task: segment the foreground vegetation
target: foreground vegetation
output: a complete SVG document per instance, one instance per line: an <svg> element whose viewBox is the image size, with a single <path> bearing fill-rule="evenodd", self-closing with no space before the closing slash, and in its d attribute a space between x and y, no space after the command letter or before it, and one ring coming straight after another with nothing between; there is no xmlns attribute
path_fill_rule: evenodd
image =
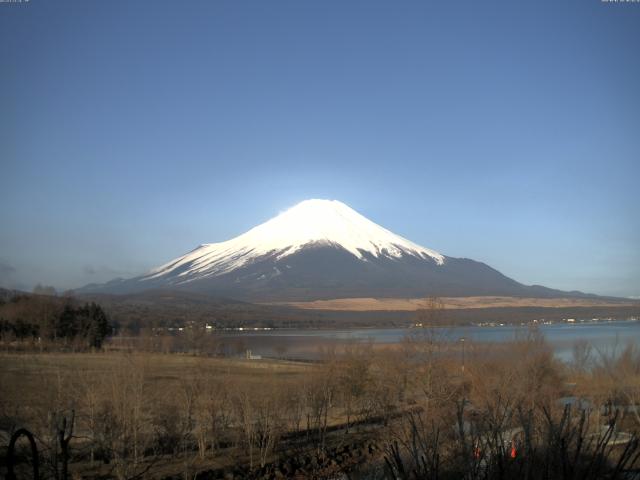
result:
<svg viewBox="0 0 640 480"><path fill-rule="evenodd" d="M216 478L336 478L339 473L355 478L467 478L527 478L532 479L621 478L637 466L640 392L640 351L631 345L621 355L608 357L590 352L588 344L577 344L572 366L557 362L546 344L534 331L518 342L497 345L448 343L426 328L392 349L375 349L370 345L352 344L338 351L324 350L321 362L309 364L270 360L248 360L189 355L130 352L1 354L0 389L0 443L6 446L12 433L23 427L34 433L40 454L40 475L45 478L79 477L128 479L145 477ZM17 470L25 476L28 469L29 455L20 441Z"/></svg>

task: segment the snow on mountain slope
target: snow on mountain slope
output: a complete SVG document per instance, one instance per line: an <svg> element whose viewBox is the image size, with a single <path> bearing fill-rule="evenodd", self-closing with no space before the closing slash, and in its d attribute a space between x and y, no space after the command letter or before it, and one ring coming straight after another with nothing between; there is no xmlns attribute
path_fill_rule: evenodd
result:
<svg viewBox="0 0 640 480"><path fill-rule="evenodd" d="M179 284L207 277L222 275L249 264L262 257L273 254L278 260L293 254L306 246L323 245L341 247L362 261L367 261L366 253L376 257L400 258L406 255L433 261L436 265L444 265L445 257L435 251L425 248L391 232L364 217L340 201L312 199L304 201L266 222L233 239L224 242L202 245L194 250L148 273L140 281L152 280L170 276Z"/></svg>

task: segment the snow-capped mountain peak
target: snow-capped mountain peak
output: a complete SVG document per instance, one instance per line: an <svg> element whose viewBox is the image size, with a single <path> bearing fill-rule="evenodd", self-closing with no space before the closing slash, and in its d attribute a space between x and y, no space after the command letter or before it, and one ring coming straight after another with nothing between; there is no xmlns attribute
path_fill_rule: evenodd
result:
<svg viewBox="0 0 640 480"><path fill-rule="evenodd" d="M86 293L126 294L144 291L167 290L183 291L253 302L303 301L339 298L416 298L428 296L492 296L545 297L576 296L575 292L563 292L538 286L526 286L504 275L486 264L465 258L446 257L397 235L369 220L340 201L314 199L302 202L264 223L231 240L204 245L142 276L101 285L90 285L81 289Z"/></svg>
<svg viewBox="0 0 640 480"><path fill-rule="evenodd" d="M223 242L202 245L194 250L154 270L142 277L141 281L156 279L167 275L176 276L177 283L188 282L199 278L222 275L269 255L279 260L295 253L305 247L325 245L342 248L361 260L366 261L367 256L397 258L408 256L431 260L441 266L446 258L437 252L423 247L391 232L364 217L340 201L314 199L304 201L262 224L233 239Z"/></svg>

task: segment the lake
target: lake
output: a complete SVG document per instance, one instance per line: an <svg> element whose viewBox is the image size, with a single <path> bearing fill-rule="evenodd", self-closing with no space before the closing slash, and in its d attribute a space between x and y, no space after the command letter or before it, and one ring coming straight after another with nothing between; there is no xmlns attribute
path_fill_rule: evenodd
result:
<svg viewBox="0 0 640 480"><path fill-rule="evenodd" d="M252 354L269 356L276 355L292 358L311 359L317 357L319 348L354 342L372 342L378 344L393 344L402 341L407 335L418 334L426 329L414 328L383 328L379 329L349 329L303 330L290 329L259 331L225 332L221 336L231 342L236 342L238 351L244 348L252 349ZM640 321L626 320L624 321L608 321L543 324L536 327L553 348L557 357L567 361L571 359L573 345L580 340L588 341L593 348L594 353L600 352L608 354L619 352L630 342L640 346ZM522 338L529 330L528 326L472 326L437 328L432 329L438 337L453 341L458 341L463 338L475 342L502 342Z"/></svg>

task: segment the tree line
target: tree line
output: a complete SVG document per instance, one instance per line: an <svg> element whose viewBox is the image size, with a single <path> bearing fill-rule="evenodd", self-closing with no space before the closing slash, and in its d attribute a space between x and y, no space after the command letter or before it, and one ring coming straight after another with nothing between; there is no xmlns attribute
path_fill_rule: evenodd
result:
<svg viewBox="0 0 640 480"><path fill-rule="evenodd" d="M71 346L75 348L100 348L108 335L113 331L106 314L100 305L93 302L82 304L70 297L60 297L36 294L32 295L24 294L14 296L6 301L0 301L0 342L10 344L17 341L34 345L45 346Z"/></svg>

